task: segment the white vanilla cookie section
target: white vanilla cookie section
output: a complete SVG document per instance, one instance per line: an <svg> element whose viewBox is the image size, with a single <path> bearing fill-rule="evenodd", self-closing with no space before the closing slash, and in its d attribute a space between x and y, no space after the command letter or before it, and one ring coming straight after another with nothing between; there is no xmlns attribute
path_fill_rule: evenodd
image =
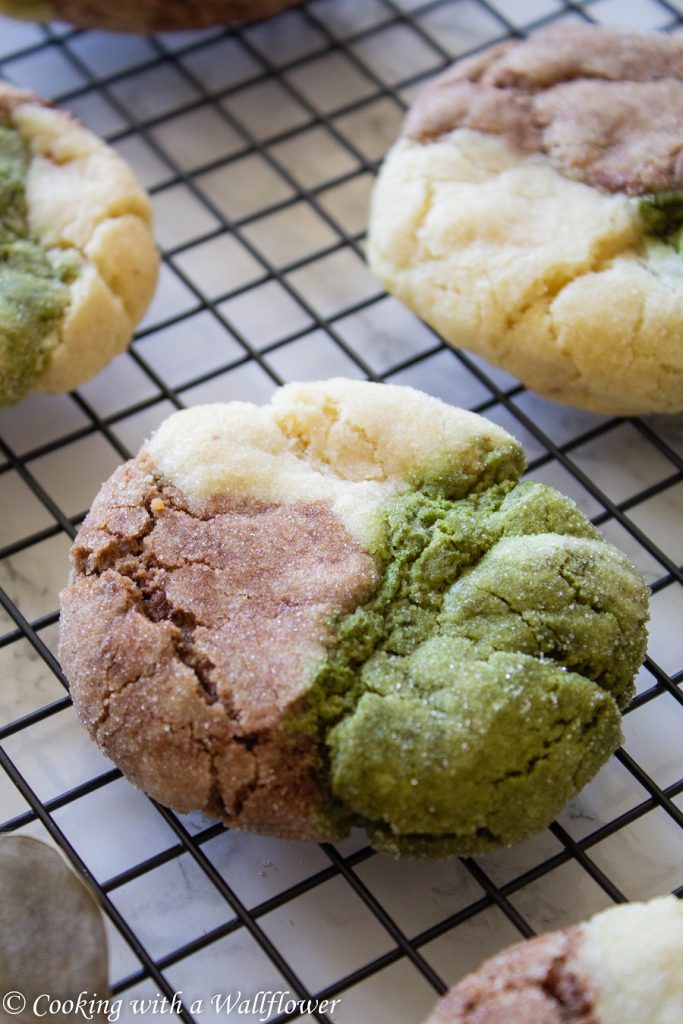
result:
<svg viewBox="0 0 683 1024"><path fill-rule="evenodd" d="M62 391L71 389L95 374L128 345L133 331L151 300L157 280L158 256L152 233L150 201L131 170L111 148L64 112L39 103L27 94L26 100L12 107L11 121L30 149L31 159L26 180L26 193L31 231L47 252L77 252L82 267L71 288L70 302L58 330L43 345L52 352L47 371L33 384L36 391ZM12 92L11 87L2 85L2 93Z"/></svg>
<svg viewBox="0 0 683 1024"><path fill-rule="evenodd" d="M548 397L607 412L628 413L672 411L683 406L683 261L663 244L644 244L636 201L621 194L608 194L559 173L544 154L520 154L502 137L459 128L431 143L400 139L386 158L374 193L368 240L368 260L379 280L452 343L469 348L518 376L524 383Z"/></svg>
<svg viewBox="0 0 683 1024"><path fill-rule="evenodd" d="M453 407L410 388L338 379L322 382L288 385L277 390L270 406L259 407L249 403L199 406L175 414L165 421L145 447L160 473L190 498L200 500L219 494L252 497L275 503L327 500L355 539L368 548L377 540L378 508L388 500L454 465L465 476L484 473L486 456L493 450L503 451L520 470L523 458L518 443L505 431L481 417Z"/></svg>
<svg viewBox="0 0 683 1024"><path fill-rule="evenodd" d="M671 896L642 904L627 904L612 908L594 917L581 927L582 941L578 948L580 966L590 976L593 999L593 1013L600 1024L680 1024L683 1020L683 903Z"/></svg>

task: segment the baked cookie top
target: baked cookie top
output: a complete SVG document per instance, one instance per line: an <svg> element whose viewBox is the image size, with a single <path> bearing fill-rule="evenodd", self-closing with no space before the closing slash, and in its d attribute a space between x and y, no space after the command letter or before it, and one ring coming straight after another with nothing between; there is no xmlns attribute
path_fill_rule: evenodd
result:
<svg viewBox="0 0 683 1024"><path fill-rule="evenodd" d="M607 413L632 414L683 409L683 160L680 153L680 126L683 109L683 38L582 25L558 25L540 31L527 40L503 43L455 65L426 87L407 116L402 135L385 159L373 196L368 237L368 261L382 284L439 331L449 343L474 350L547 397Z"/></svg>
<svg viewBox="0 0 683 1024"><path fill-rule="evenodd" d="M0 406L15 402L32 390L59 391L70 389L93 375L127 344L134 328L147 307L155 285L158 259L151 232L151 209L147 197L126 164L99 139L69 116L32 94L0 82L0 331Z"/></svg>
<svg viewBox="0 0 683 1024"><path fill-rule="evenodd" d="M683 120L683 39L675 36L637 33L615 28L596 29L581 24L562 24L543 29L526 40L505 42L457 64L436 79L420 95L405 120L404 135L423 142L433 140L457 128L468 128L502 136L521 152L546 154L563 173L604 190L638 196L649 193L680 190L683 182L683 156L681 152L681 124Z"/></svg>
<svg viewBox="0 0 683 1024"><path fill-rule="evenodd" d="M683 903L672 896L609 908L576 927L543 935L507 949L484 963L481 968L456 985L439 1004L424 1024L541 1024L667 1024L676 1024L683 1016L683 981L680 969L680 956L683 945Z"/></svg>
<svg viewBox="0 0 683 1024"><path fill-rule="evenodd" d="M72 581L63 595L61 654L78 711L91 732L131 778L161 800L181 809L202 808L231 824L295 838L335 838L361 823L377 848L428 857L513 842L542 827L620 742L618 707L628 702L645 643L646 587L626 558L602 540L569 499L542 485L518 483L524 460L519 444L498 426L408 388L338 380L284 386L266 407L237 403L193 408L168 418L134 461L121 468L102 489L74 544Z"/></svg>

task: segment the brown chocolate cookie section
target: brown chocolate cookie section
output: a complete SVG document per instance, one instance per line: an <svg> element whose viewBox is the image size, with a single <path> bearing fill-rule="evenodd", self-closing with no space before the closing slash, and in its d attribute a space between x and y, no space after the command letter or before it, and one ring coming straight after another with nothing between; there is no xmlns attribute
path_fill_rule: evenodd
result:
<svg viewBox="0 0 683 1024"><path fill-rule="evenodd" d="M544 153L567 175L604 190L635 195L683 188L683 41L680 37L577 25L560 25L548 28L521 42L506 42L453 66L426 88L407 116L403 134L425 143L459 127L502 135L519 151Z"/></svg>
<svg viewBox="0 0 683 1024"><path fill-rule="evenodd" d="M269 17L294 5L302 0L121 0L113 4L108 0L50 0L55 17L85 27L146 32L207 27L218 24L250 22Z"/></svg>
<svg viewBox="0 0 683 1024"><path fill-rule="evenodd" d="M72 576L62 597L61 656L79 715L94 738L131 779L158 800L183 812L199 808L231 825L297 839L331 838L317 821L323 796L316 781L317 749L312 739L289 732L286 723L331 642L331 622L366 598L377 584L375 565L324 501L281 505L225 496L195 503L156 476L148 457L141 455L118 470L100 492L72 547Z"/></svg>
<svg viewBox="0 0 683 1024"><path fill-rule="evenodd" d="M581 936L579 929L574 928L540 936L509 948L484 963L479 970L469 975L449 992L437 1006L425 1024L600 1024L593 1011L593 1001L588 980L579 974L576 955Z"/></svg>

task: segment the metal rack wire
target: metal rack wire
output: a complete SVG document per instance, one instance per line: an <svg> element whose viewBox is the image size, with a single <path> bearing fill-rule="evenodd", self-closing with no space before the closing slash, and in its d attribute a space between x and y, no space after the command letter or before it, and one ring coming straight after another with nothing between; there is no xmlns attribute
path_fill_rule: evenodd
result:
<svg viewBox="0 0 683 1024"><path fill-rule="evenodd" d="M0 21L0 69L4 77L46 92L93 123L140 168L162 216L181 211L162 237L166 276L159 302L143 325L125 362L125 374L58 400L40 400L0 415L0 497L19 520L9 532L7 515L0 553L0 657L18 652L39 666L40 685L5 702L0 681L0 759L12 796L0 804L3 830L43 829L95 887L112 929L130 955L113 981L113 994L126 995L146 985L171 999L178 986L178 966L236 936L248 938L296 999L341 997L338 1012L282 1012L272 1020L382 1021L394 965L411 965L397 989L421 993L390 1014L406 1024L470 964L460 944L472 941L468 926L495 914L491 933L473 959L554 922L544 893L559 893L569 877L587 880L592 907L682 887L676 844L683 840L682 762L643 728L636 726L612 762L621 790L597 789L604 806L594 813L573 809L521 853L466 859L435 869L428 865L372 868L382 860L363 844L322 845L311 867L270 893L247 899L220 855L229 835L221 827L148 804L163 826L161 847L108 874L93 868L89 845L63 825L65 813L83 806L96 834L104 821L96 800L122 782L119 770L87 764L83 778L46 796L22 767L20 751L35 748L40 725L62 722L71 700L44 682L46 675L68 689L51 645L58 614L54 591L47 611L24 599L16 580L56 541L60 558L86 512L72 507L81 453L88 450L101 479L136 447L136 439L174 408L238 393L257 398L308 366L316 377L341 373L418 385L500 421L526 442L532 475L558 477L607 535L631 554L651 580L655 613L653 642L625 723L681 718L683 659L674 625L683 596L679 513L683 504L683 449L679 420L654 417L624 421L563 411L530 395L512 379L451 348L385 299L363 269L362 200L415 86L455 58L558 19L619 20L671 32L681 30L680 5L662 0L571 2L567 0L371 0L316 0L263 26L170 36L107 38L57 25L13 30ZM156 873L181 862L195 873L220 911L159 954L122 893L140 891ZM330 906L331 945L346 901L358 900L378 936L361 962L321 981L305 969L307 906ZM425 918L387 899L381 874L390 874L397 891L433 892L434 878L448 890ZM634 852L631 830L645 824L646 836L661 832L646 881L622 869ZM363 339L388 317L397 337L383 349L368 349ZM303 936L292 943L274 921L297 905ZM265 296L274 303L272 318L262 332L258 313ZM639 472L631 477L620 458L613 458L625 445ZM179 368L167 364L177 338L184 353ZM253 172L259 183L256 196L239 192ZM218 264L231 268L226 279L205 273ZM354 942L354 924L339 933L339 942ZM344 895L326 903L333 885ZM194 1019L186 1004L180 1015L189 1024ZM26 432L27 416L42 424ZM203 140L192 153L193 131Z"/></svg>

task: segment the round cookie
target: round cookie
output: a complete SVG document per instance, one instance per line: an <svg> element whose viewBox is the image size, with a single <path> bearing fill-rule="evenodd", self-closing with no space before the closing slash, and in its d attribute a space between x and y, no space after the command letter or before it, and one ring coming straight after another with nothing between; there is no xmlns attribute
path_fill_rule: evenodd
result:
<svg viewBox="0 0 683 1024"><path fill-rule="evenodd" d="M407 116L402 135L385 160L373 195L368 240L368 263L382 284L439 331L446 341L477 352L546 397L602 412L624 414L683 409L683 166L680 125L683 114L683 38L566 23L542 30L527 40L502 43L453 66L426 87Z"/></svg>
<svg viewBox="0 0 683 1024"><path fill-rule="evenodd" d="M0 405L10 405L33 391L62 392L74 388L98 372L129 343L133 331L148 306L156 283L158 259L151 228L151 206L145 193L123 159L69 115L30 93L0 82L0 349Z"/></svg>
<svg viewBox="0 0 683 1024"><path fill-rule="evenodd" d="M518 482L524 460L519 444L499 426L409 388L334 380L283 386L265 408L241 402L192 408L169 417L133 461L121 467L102 488L72 547L72 577L62 596L61 657L79 716L91 734L130 779L164 804L221 817L226 824L294 839L333 840L362 825L377 849L423 857L477 851L517 841L542 828L620 743L619 708L628 702L646 642L647 589L628 559L604 541L571 501L542 484Z"/></svg>
<svg viewBox="0 0 683 1024"><path fill-rule="evenodd" d="M683 1019L683 975L679 967L683 945L683 903L671 896L642 903L619 905L602 912L578 926L534 938L504 950L456 985L440 1002L424 1024L606 1024L679 1024Z"/></svg>
<svg viewBox="0 0 683 1024"><path fill-rule="evenodd" d="M0 13L19 18L38 21L63 20L84 28L95 28L124 31L147 32L166 30L194 29L229 23L247 23L267 18L301 2L301 0L120 0L115 5L105 0L0 0Z"/></svg>

